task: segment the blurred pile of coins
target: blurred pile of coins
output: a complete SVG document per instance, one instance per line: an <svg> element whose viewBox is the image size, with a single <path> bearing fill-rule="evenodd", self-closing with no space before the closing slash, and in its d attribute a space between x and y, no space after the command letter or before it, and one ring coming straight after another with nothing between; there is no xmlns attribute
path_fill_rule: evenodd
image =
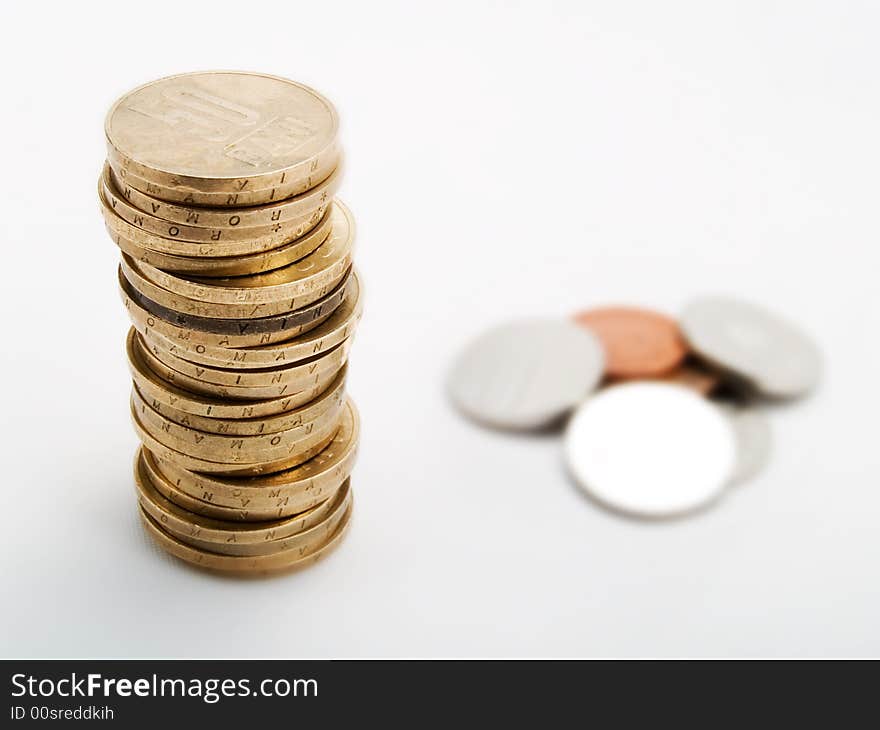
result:
<svg viewBox="0 0 880 730"><path fill-rule="evenodd" d="M678 321L654 311L630 307L606 307L579 312L570 320L535 320L511 322L483 334L467 347L452 368L448 389L455 404L464 414L485 425L502 429L541 430L565 422L565 453L568 470L583 490L598 503L621 513L644 518L674 517L705 508L720 498L731 485L742 483L760 471L770 454L771 432L762 408L774 401L802 397L816 387L821 377L821 356L815 344L793 324L759 306L732 298L706 297L687 303Z"/></svg>
<svg viewBox="0 0 880 730"><path fill-rule="evenodd" d="M126 342L133 382L130 415L142 443L135 460L135 479L142 523L161 547L189 563L223 572L258 573L301 567L329 551L342 539L351 518L352 494L349 482L359 438L358 414L345 392L348 353L361 311L360 283L352 268L354 225L349 211L334 197L342 175L336 110L317 92L286 79L251 73L217 72L182 75L158 80L127 93L110 109L105 126L108 157L97 188L106 228L122 253L118 285L133 325Z"/></svg>

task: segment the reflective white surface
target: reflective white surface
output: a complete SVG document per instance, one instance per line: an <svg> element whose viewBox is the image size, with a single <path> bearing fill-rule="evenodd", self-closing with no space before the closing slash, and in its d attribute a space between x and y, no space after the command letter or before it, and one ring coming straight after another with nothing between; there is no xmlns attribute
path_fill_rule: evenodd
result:
<svg viewBox="0 0 880 730"><path fill-rule="evenodd" d="M727 417L715 406L699 395L681 386L648 382L638 382L610 387L589 398L574 414L567 426L565 434L566 461L573 476L585 492L607 507L633 515L652 518L678 516L708 505L721 494L731 477L736 457L735 435Z"/></svg>

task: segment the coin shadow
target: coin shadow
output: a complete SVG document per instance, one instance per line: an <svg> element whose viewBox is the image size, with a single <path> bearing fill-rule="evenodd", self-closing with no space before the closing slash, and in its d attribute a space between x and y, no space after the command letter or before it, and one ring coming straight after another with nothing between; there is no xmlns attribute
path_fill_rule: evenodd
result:
<svg viewBox="0 0 880 730"><path fill-rule="evenodd" d="M821 386L821 380L810 392L797 395L783 396L776 396L763 394L748 380L734 373L713 367L703 362L702 367L712 369L721 379L720 384L713 390L709 396L711 400L725 402L742 407L752 407L785 410L799 407L813 395Z"/></svg>
<svg viewBox="0 0 880 730"><path fill-rule="evenodd" d="M766 413L774 411L783 411L792 410L803 406L810 396L790 397L777 397L764 395L743 384L726 383L711 394L710 400L719 403L732 405L741 408L754 408L759 409Z"/></svg>
<svg viewBox="0 0 880 730"><path fill-rule="evenodd" d="M561 437L568 419L567 415L554 420L554 421L537 428L520 428L502 425L484 420L465 414L465 419L471 424L482 431L502 435L506 438L512 438L524 441L545 441Z"/></svg>

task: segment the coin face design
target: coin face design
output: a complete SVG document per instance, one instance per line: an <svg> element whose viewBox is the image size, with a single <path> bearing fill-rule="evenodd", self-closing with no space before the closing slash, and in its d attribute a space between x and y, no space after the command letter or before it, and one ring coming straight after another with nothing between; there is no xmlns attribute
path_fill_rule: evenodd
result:
<svg viewBox="0 0 880 730"><path fill-rule="evenodd" d="M605 350L607 375L612 378L645 378L658 376L669 372L681 364L688 351L676 321L662 314L649 310L627 307L608 307L583 311L575 315L575 321L592 331L600 340Z"/></svg>
<svg viewBox="0 0 880 730"><path fill-rule="evenodd" d="M278 173L308 162L333 146L338 130L337 114L330 102L313 90L295 82L267 75L239 72L205 72L168 77L142 86L123 96L111 109L104 125L109 147L139 167L165 175L213 179L245 179L255 176ZM247 183L240 192L247 192Z"/></svg>
<svg viewBox="0 0 880 730"><path fill-rule="evenodd" d="M463 413L484 424L504 429L530 429L548 426L571 410L597 386L603 373L604 355L598 340L588 331L572 322L551 320L528 320L506 324L483 334L467 347L453 366L449 380L449 392L454 403Z"/></svg>
<svg viewBox="0 0 880 730"><path fill-rule="evenodd" d="M817 347L809 337L784 319L758 306L735 299L719 297L707 297L691 301L685 308L681 317L681 325L687 341L696 353L710 363L741 378L763 395L770 397L785 398L801 396L816 387L821 377L822 359Z"/></svg>
<svg viewBox="0 0 880 730"><path fill-rule="evenodd" d="M722 409L730 420L736 440L736 460L729 484L734 485L743 484L759 473L766 465L769 460L772 447L772 433L769 421L758 408L731 404L722 404Z"/></svg>
<svg viewBox="0 0 880 730"><path fill-rule="evenodd" d="M564 449L568 468L580 487L598 502L614 510L639 517L658 518L679 516L710 504L722 494L732 474L736 458L736 443L732 425L719 408L691 390L678 385L647 381L615 385L596 394L583 403L572 417L566 430Z"/></svg>

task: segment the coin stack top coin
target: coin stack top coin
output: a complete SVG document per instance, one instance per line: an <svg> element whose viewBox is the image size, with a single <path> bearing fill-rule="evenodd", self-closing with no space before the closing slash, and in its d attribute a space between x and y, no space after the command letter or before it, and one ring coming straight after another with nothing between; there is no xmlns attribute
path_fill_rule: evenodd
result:
<svg viewBox="0 0 880 730"><path fill-rule="evenodd" d="M120 250L119 291L133 323L126 345L132 378L131 417L142 444L135 460L136 494L145 528L167 552L202 567L233 573L278 571L308 564L338 544L350 521L352 506L350 478L358 443L359 415L345 392L348 356L361 309L361 285L352 267L354 224L351 214L334 196L340 184L342 159L336 111L330 102L309 87L276 76L239 72L206 72L164 78L131 91L113 105L106 119L107 160L98 182L98 196L107 231Z"/></svg>

